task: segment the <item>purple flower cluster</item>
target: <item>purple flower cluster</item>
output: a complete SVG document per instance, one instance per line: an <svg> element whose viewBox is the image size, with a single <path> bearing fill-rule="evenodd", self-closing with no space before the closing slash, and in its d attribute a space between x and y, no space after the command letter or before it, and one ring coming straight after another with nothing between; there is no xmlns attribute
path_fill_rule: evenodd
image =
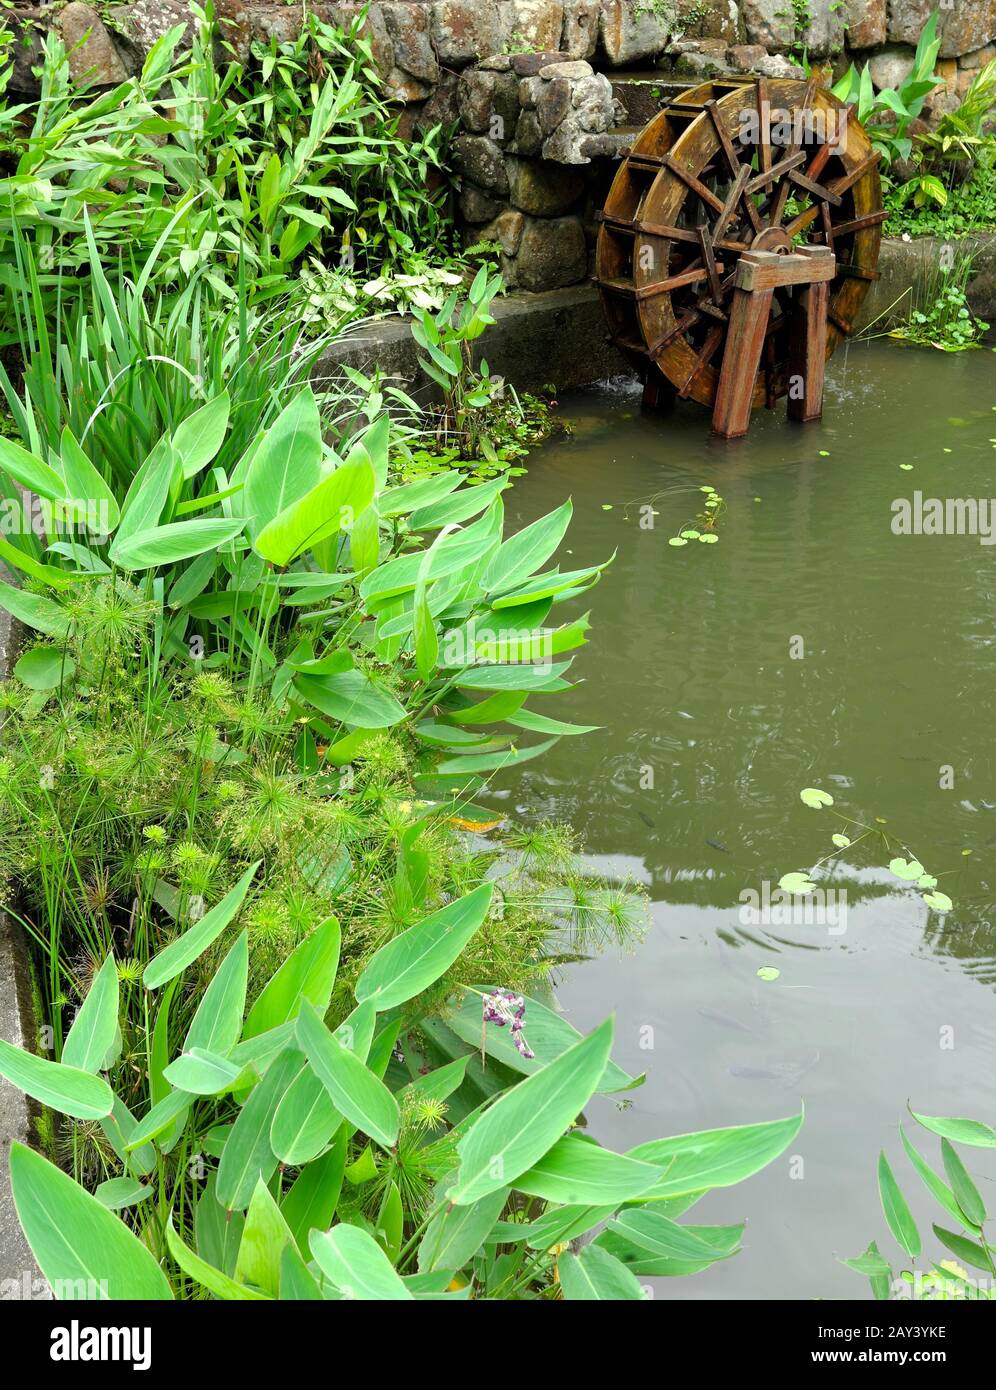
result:
<svg viewBox="0 0 996 1390"><path fill-rule="evenodd" d="M527 1059L533 1059L535 1055L523 1036L524 1018L526 1003L523 997L506 990L497 989L483 996L483 1024L493 1023L500 1027L510 1024L512 1040L520 1055Z"/></svg>

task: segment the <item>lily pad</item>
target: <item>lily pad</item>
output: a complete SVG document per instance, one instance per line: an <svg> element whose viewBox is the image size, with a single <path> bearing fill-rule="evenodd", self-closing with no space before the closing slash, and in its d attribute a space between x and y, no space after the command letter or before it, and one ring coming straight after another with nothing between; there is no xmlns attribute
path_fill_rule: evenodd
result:
<svg viewBox="0 0 996 1390"><path fill-rule="evenodd" d="M672 546L683 546L688 544L687 540L686 540L680 536L670 538L668 543Z"/></svg>
<svg viewBox="0 0 996 1390"><path fill-rule="evenodd" d="M848 836L840 833L836 833L831 836L832 843L836 846L842 848L850 846L851 842Z"/></svg>
<svg viewBox="0 0 996 1390"><path fill-rule="evenodd" d="M688 540L699 539L701 534L698 530L690 529L681 532L680 537Z"/></svg>
<svg viewBox="0 0 996 1390"><path fill-rule="evenodd" d="M901 856L891 860L889 864L890 871L897 877L905 881L915 881L925 874L924 866L915 859L907 860Z"/></svg>
<svg viewBox="0 0 996 1390"><path fill-rule="evenodd" d="M929 874L923 874L917 881L917 886L923 889L931 889L937 886L937 878Z"/></svg>
<svg viewBox="0 0 996 1390"><path fill-rule="evenodd" d="M719 539L717 535L710 533L706 534L701 534L699 537L700 542L710 544L717 543Z"/></svg>
<svg viewBox="0 0 996 1390"><path fill-rule="evenodd" d="M758 969L756 973L758 978L765 981L773 981L780 977L780 970L774 967L766 966Z"/></svg>
<svg viewBox="0 0 996 1390"><path fill-rule="evenodd" d="M808 874L803 871L792 871L782 876L779 881L779 887L789 894L804 894L816 891L816 886L809 878Z"/></svg>
<svg viewBox="0 0 996 1390"><path fill-rule="evenodd" d="M945 893L938 891L934 891L923 895L923 900L931 909L940 913L945 913L951 911L953 907L952 900Z"/></svg>
<svg viewBox="0 0 996 1390"><path fill-rule="evenodd" d="M812 788L805 788L800 793L800 797L804 804L813 809L819 809L824 806L831 806L835 803L832 795L820 789Z"/></svg>

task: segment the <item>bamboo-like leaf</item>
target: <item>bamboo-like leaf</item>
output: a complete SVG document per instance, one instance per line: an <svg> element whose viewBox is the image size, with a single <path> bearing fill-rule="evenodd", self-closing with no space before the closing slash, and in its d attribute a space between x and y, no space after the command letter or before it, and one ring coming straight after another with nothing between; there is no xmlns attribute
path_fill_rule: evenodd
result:
<svg viewBox="0 0 996 1390"><path fill-rule="evenodd" d="M878 1174L880 1197L887 1224L898 1244L912 1258L916 1258L921 1250L920 1236L906 1201L895 1180L883 1150L879 1160Z"/></svg>

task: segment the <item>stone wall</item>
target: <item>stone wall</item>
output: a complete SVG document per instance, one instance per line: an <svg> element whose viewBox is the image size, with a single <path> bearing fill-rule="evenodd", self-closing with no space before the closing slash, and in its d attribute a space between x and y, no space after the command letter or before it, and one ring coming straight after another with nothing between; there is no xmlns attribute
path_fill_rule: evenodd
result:
<svg viewBox="0 0 996 1390"><path fill-rule="evenodd" d="M371 0L363 24L390 100L401 108L401 131L441 124L454 129L453 164L460 182L457 211L465 244L486 240L497 244L508 284L531 290L552 289L584 280L590 266L594 214L627 141L680 86L716 76L756 72L772 77L800 76L803 51L832 79L851 62L868 63L876 87L897 86L911 68L916 41L932 9L939 5L940 71L945 83L927 98L926 120L955 108L978 70L996 55L996 0ZM13 48L15 92L32 91L42 29L56 27L72 52L72 71L78 80L107 85L135 71L156 38L174 24L191 22L186 0L145 0L97 8L78 0L58 1L39 10L16 8L0 20L23 31ZM246 57L251 46L292 40L300 30L304 7L216 0L224 37L218 56ZM329 22L347 24L365 11L358 3L325 4L317 0L307 8Z"/></svg>

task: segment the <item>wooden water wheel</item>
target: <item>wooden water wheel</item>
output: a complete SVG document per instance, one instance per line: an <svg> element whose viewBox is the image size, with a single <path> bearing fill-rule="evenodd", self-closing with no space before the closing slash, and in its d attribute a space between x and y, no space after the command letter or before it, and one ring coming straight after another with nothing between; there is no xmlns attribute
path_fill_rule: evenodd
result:
<svg viewBox="0 0 996 1390"><path fill-rule="evenodd" d="M706 83L682 94L648 123L619 168L600 216L595 273L611 337L644 378L646 404L657 405L677 395L714 407L730 326L740 259L747 253L804 254L807 247L833 252L833 278L824 297L826 358L853 329L856 313L876 274L883 213L876 154L851 109L814 82L748 78ZM775 286L760 330L758 371L741 388L753 409L788 395L794 326L807 287L791 283Z"/></svg>

